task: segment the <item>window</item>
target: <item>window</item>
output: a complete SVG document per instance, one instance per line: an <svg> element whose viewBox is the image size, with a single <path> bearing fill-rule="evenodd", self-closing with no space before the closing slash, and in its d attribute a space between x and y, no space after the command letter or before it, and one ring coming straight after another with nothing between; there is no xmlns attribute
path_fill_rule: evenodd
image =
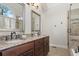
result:
<svg viewBox="0 0 79 59"><path fill-rule="evenodd" d="M8 16L9 17L13 17L14 16L11 9L6 5L4 4L0 4L0 15Z"/></svg>

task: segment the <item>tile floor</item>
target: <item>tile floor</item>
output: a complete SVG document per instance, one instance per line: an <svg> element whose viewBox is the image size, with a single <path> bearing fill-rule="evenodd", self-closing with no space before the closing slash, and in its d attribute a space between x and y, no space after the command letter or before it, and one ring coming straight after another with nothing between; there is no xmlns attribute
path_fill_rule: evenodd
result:
<svg viewBox="0 0 79 59"><path fill-rule="evenodd" d="M50 52L49 50L48 56L69 56L69 50L64 48L54 47L50 47Z"/></svg>

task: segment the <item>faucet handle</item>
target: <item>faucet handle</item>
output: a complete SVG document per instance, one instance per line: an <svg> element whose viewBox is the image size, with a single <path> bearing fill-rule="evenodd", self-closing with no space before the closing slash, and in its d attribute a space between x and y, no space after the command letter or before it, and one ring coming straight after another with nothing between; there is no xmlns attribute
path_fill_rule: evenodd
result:
<svg viewBox="0 0 79 59"><path fill-rule="evenodd" d="M6 38L6 40L11 40L11 36L9 35L7 35Z"/></svg>
<svg viewBox="0 0 79 59"><path fill-rule="evenodd" d="M16 39L16 32L11 32L11 39Z"/></svg>
<svg viewBox="0 0 79 59"><path fill-rule="evenodd" d="M22 35L19 34L15 36L20 39L21 37L22 39Z"/></svg>

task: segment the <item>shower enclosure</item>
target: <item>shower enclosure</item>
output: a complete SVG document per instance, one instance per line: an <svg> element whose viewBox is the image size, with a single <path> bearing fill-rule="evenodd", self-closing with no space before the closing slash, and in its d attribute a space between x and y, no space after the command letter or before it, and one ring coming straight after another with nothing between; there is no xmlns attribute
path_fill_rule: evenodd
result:
<svg viewBox="0 0 79 59"><path fill-rule="evenodd" d="M68 12L68 17L69 15L68 20L68 47L70 48L74 48L78 46L79 46L79 4L77 3L72 3L74 4L70 4L70 10Z"/></svg>

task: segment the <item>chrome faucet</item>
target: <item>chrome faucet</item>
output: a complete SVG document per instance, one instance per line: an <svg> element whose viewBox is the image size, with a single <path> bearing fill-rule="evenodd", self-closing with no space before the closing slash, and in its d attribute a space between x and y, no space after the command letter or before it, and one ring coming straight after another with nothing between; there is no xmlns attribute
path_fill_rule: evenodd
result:
<svg viewBox="0 0 79 59"><path fill-rule="evenodd" d="M11 40L14 39L16 39L16 32L11 32Z"/></svg>

